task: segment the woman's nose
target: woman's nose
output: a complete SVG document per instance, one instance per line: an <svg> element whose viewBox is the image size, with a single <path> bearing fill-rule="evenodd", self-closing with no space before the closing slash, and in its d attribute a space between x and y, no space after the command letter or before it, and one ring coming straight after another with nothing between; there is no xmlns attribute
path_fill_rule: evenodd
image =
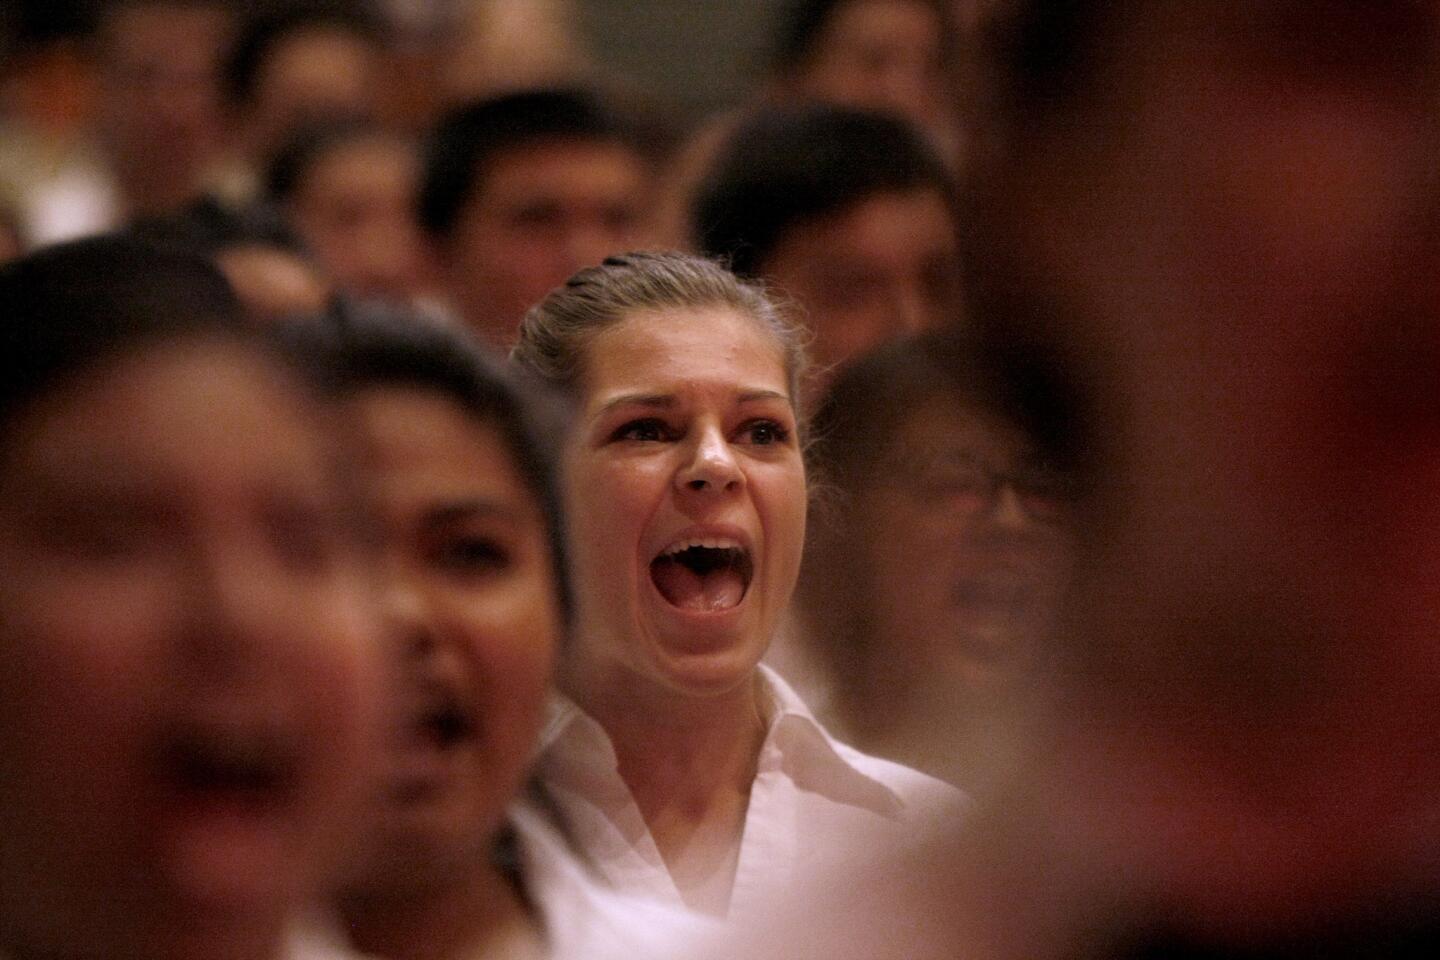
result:
<svg viewBox="0 0 1440 960"><path fill-rule="evenodd" d="M695 491L710 490L715 492L736 489L743 483L743 474L735 460L734 451L719 430L704 430L697 436L686 462L677 473L677 480L683 488Z"/></svg>

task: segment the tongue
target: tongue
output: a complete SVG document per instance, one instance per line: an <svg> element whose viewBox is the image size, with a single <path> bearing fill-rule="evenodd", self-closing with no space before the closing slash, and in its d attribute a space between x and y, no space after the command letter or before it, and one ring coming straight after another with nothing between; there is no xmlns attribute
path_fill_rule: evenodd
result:
<svg viewBox="0 0 1440 960"><path fill-rule="evenodd" d="M669 603L681 609L700 611L717 611L732 608L739 604L744 594L745 586L743 578L735 567L723 564L701 575L674 558L658 558L652 565L652 578L658 590Z"/></svg>

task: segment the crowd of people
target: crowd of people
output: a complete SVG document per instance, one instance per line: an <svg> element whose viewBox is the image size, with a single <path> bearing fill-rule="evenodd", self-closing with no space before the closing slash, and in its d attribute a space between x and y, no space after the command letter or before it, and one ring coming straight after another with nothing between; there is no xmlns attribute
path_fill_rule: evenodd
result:
<svg viewBox="0 0 1440 960"><path fill-rule="evenodd" d="M772 68L744 101L681 123L658 92L607 72L565 0L410 3L357 0L107 0L17 6L0 29L0 960L424 960L766 957L820 960L1433 957L1440 943L1440 621L1440 299L1440 7L1415 0L779 0Z"/></svg>

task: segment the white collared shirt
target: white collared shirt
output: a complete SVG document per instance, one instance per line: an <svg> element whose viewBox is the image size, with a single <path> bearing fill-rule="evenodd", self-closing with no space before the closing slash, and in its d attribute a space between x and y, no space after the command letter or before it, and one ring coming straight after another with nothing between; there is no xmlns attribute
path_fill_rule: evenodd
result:
<svg viewBox="0 0 1440 960"><path fill-rule="evenodd" d="M617 890L590 872L551 825L534 810L516 808L509 818L518 838L521 877L526 893L538 914L550 960L632 960L636 957L660 957L673 946L702 943L715 936L719 928L711 920L654 900Z"/></svg>
<svg viewBox="0 0 1440 960"><path fill-rule="evenodd" d="M768 725L748 803L728 913L731 918L748 915L771 900L789 881L817 861L840 865L851 860L861 864L919 841L930 825L963 813L966 798L953 786L892 762L866 755L831 738L784 680L761 664L762 707ZM595 871L618 890L644 895L684 910L685 903L631 794L619 773L615 750L602 726L572 702L557 696L541 740L538 770L549 808L546 812Z"/></svg>

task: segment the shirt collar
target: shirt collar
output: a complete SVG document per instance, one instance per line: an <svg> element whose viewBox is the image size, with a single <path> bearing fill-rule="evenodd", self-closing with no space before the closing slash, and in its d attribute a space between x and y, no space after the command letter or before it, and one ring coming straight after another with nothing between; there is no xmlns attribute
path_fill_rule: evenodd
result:
<svg viewBox="0 0 1440 960"><path fill-rule="evenodd" d="M793 689L775 670L762 663L759 670L760 708L768 729L758 763L757 777L775 771L796 781L800 786L890 813L897 813L905 806L898 794L868 770L877 761L833 739ZM585 772L593 777L614 771L618 777L618 762L611 741L602 726L569 698L558 692L553 692L538 747L551 763L558 760L573 775Z"/></svg>

